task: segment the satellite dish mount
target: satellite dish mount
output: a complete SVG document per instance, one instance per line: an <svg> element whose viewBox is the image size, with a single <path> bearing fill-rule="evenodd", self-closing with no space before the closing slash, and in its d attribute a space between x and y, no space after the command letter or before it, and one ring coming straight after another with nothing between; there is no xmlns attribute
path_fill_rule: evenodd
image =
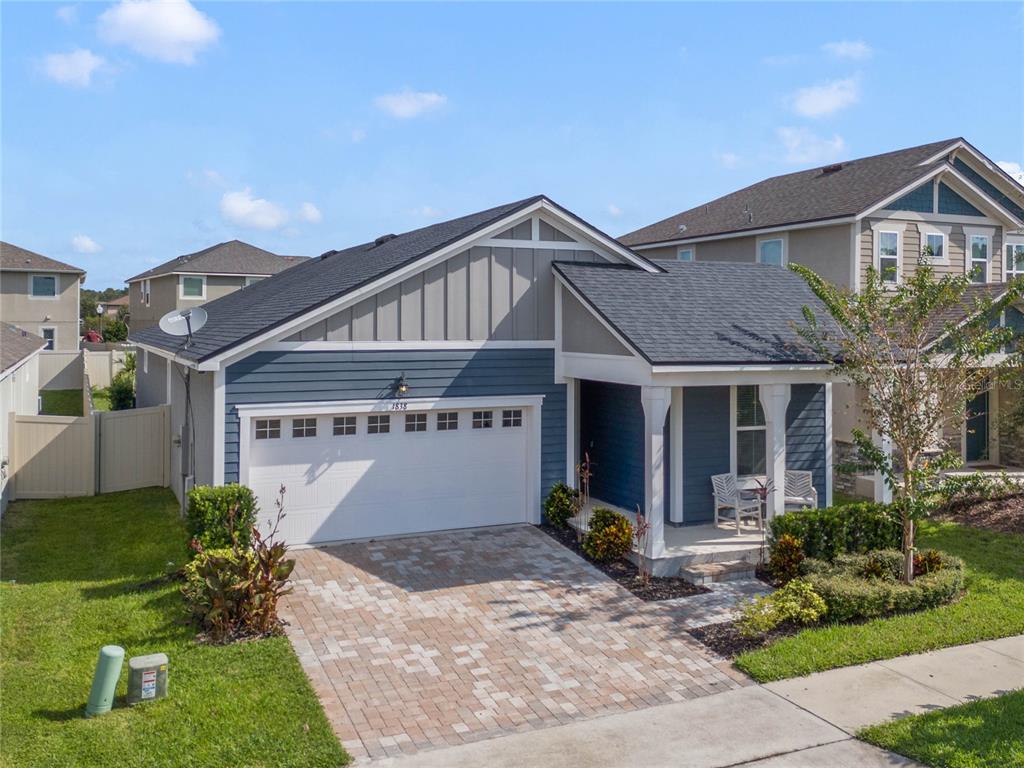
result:
<svg viewBox="0 0 1024 768"><path fill-rule="evenodd" d="M162 317L159 322L160 329L171 336L186 336L185 348L188 348L191 344L193 334L197 332L206 324L208 317L207 312L199 306L191 309L172 310Z"/></svg>

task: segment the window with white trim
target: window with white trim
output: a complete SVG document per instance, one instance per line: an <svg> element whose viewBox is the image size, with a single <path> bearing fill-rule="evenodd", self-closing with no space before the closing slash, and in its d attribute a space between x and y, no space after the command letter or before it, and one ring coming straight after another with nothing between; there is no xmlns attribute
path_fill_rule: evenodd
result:
<svg viewBox="0 0 1024 768"><path fill-rule="evenodd" d="M140 292L142 301L146 307L150 306L151 292L150 290L151 284L149 279L145 279L140 282Z"/></svg>
<svg viewBox="0 0 1024 768"><path fill-rule="evenodd" d="M897 231L877 231L877 265L881 283L894 284L899 283L900 263L900 237Z"/></svg>
<svg viewBox="0 0 1024 768"><path fill-rule="evenodd" d="M332 428L334 436L346 436L355 435L357 426L355 416L334 416L333 421Z"/></svg>
<svg viewBox="0 0 1024 768"><path fill-rule="evenodd" d="M1005 267L1006 279L1009 280L1015 277L1024 276L1024 243L1008 243L1006 246L1006 263Z"/></svg>
<svg viewBox="0 0 1024 768"><path fill-rule="evenodd" d="M454 431L458 429L458 412L442 412L437 414L437 431Z"/></svg>
<svg viewBox="0 0 1024 768"><path fill-rule="evenodd" d="M759 263L780 266L784 266L784 242L782 238L771 239L763 240L758 243L758 259Z"/></svg>
<svg viewBox="0 0 1024 768"><path fill-rule="evenodd" d="M255 422L255 437L257 440L270 439L276 439L280 438L281 432L281 423L280 419L257 419Z"/></svg>
<svg viewBox="0 0 1024 768"><path fill-rule="evenodd" d="M317 419L314 417L305 417L301 418L296 418L292 420L292 438L303 438L316 437L317 431Z"/></svg>
<svg viewBox="0 0 1024 768"><path fill-rule="evenodd" d="M368 415L367 434L385 434L390 432L390 415Z"/></svg>
<svg viewBox="0 0 1024 768"><path fill-rule="evenodd" d="M405 432L423 432L427 431L427 413L411 413L405 415Z"/></svg>
<svg viewBox="0 0 1024 768"><path fill-rule="evenodd" d="M30 293L33 298L56 298L57 294L57 275L30 275Z"/></svg>
<svg viewBox="0 0 1024 768"><path fill-rule="evenodd" d="M182 275L179 279L179 292L180 298L187 299L204 299L206 296L206 276L202 275Z"/></svg>
<svg viewBox="0 0 1024 768"><path fill-rule="evenodd" d="M502 427L508 428L513 427L522 427L522 409L504 409L502 412Z"/></svg>
<svg viewBox="0 0 1024 768"><path fill-rule="evenodd" d="M488 410L484 411L473 411L472 418L472 429L490 429L493 425L493 411Z"/></svg>
<svg viewBox="0 0 1024 768"><path fill-rule="evenodd" d="M677 260L684 262L694 262L694 249L691 247L682 247L677 250Z"/></svg>
<svg viewBox="0 0 1024 768"><path fill-rule="evenodd" d="M971 235L969 247L970 259L969 264L971 283L988 283L990 271L989 237L985 235Z"/></svg>
<svg viewBox="0 0 1024 768"><path fill-rule="evenodd" d="M946 248L945 235L941 233L930 232L925 235L922 251L922 255L928 264L943 263L948 263Z"/></svg>
<svg viewBox="0 0 1024 768"><path fill-rule="evenodd" d="M56 327L40 327L40 336L46 341L46 345L42 348L45 350L55 350L56 332Z"/></svg>
<svg viewBox="0 0 1024 768"><path fill-rule="evenodd" d="M759 398L759 387L755 385L737 385L736 390L736 470L738 476L763 475L766 470L766 420Z"/></svg>

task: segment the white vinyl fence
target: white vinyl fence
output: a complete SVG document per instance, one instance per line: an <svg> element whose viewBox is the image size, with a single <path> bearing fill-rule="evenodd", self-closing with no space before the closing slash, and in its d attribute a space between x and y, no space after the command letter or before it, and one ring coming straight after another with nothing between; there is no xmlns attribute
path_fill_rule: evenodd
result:
<svg viewBox="0 0 1024 768"><path fill-rule="evenodd" d="M84 371L84 352L73 350L71 351L44 351L39 354L39 388L47 390L63 390L82 388Z"/></svg>
<svg viewBox="0 0 1024 768"><path fill-rule="evenodd" d="M115 375L125 367L125 357L130 351L123 348L96 351L85 348L84 353L85 370L92 386L102 388L109 387Z"/></svg>

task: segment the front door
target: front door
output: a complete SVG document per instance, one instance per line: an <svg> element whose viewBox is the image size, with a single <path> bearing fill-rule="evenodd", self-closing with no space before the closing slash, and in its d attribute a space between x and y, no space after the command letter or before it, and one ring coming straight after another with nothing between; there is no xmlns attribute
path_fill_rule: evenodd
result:
<svg viewBox="0 0 1024 768"><path fill-rule="evenodd" d="M967 411L965 457L966 462L976 462L988 460L989 424L989 392L983 392L968 402Z"/></svg>

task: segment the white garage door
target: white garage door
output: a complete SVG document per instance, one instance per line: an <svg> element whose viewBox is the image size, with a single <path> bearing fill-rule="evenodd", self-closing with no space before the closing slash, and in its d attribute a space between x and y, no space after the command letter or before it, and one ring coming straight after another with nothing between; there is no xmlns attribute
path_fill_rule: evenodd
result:
<svg viewBox="0 0 1024 768"><path fill-rule="evenodd" d="M490 407L447 410L436 408L396 412L311 414L290 416L254 415L249 422L248 484L257 495L264 520L271 518L280 485L285 485L285 513L280 532L287 543L302 544L529 521L529 458L530 408Z"/></svg>

